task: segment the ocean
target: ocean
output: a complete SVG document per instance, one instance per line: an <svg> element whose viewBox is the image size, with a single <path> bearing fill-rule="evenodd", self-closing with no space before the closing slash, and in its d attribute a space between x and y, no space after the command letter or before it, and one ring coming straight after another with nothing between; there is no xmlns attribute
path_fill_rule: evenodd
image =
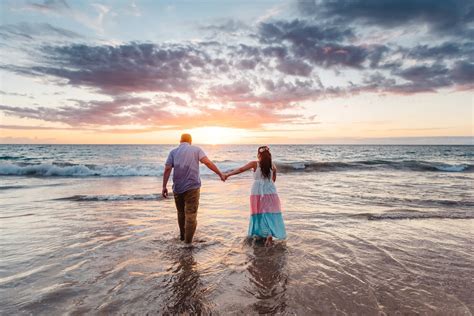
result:
<svg viewBox="0 0 474 316"><path fill-rule="evenodd" d="M45 315L60 314L221 314L374 315L387 314L472 315L474 311L474 233L474 146L274 145L270 147L278 172L276 184L281 200L288 237L269 248L246 237L249 214L249 193L252 181L251 171L223 182L205 167L201 169L202 186L197 230L193 247L186 247L180 242L173 199L160 197L163 165L168 153L175 145L0 145L0 315L21 314ZM228 171L256 158L258 145L202 145L203 149L222 171Z"/></svg>

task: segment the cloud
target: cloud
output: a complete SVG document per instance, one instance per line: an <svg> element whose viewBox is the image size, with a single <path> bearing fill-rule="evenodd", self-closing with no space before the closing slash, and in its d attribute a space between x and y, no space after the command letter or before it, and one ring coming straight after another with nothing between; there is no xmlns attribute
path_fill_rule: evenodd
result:
<svg viewBox="0 0 474 316"><path fill-rule="evenodd" d="M474 62L470 61L463 60L455 63L454 67L450 70L450 76L454 82L460 85L470 85L470 89L474 89Z"/></svg>
<svg viewBox="0 0 474 316"><path fill-rule="evenodd" d="M264 43L280 43L284 41L290 42L294 45L303 45L305 46L317 43L339 41L355 36L352 30L346 27L327 25L319 25L309 21L296 19L290 22L286 21L263 22L259 24L258 30L259 40Z"/></svg>
<svg viewBox="0 0 474 316"><path fill-rule="evenodd" d="M440 88L474 89L474 63L466 61L458 61L448 68L446 65L436 63L429 65L425 64L392 70L392 77L382 75L380 72L366 77L361 85L351 87L350 93L375 92L387 92L401 94L410 94L428 92L434 92ZM404 82L399 82L402 78Z"/></svg>
<svg viewBox="0 0 474 316"><path fill-rule="evenodd" d="M321 96L325 92L321 89L321 84L317 77L314 79L308 79L304 80L298 79L295 80L281 79L274 80L270 79L265 79L260 82L251 83L247 80L242 80L227 84L219 84L209 88L209 95L218 102L221 102L244 108L246 104L251 104L265 109L278 110L293 109L297 102L315 99Z"/></svg>
<svg viewBox="0 0 474 316"><path fill-rule="evenodd" d="M65 0L45 0L42 2L35 2L26 4L25 7L31 10L37 11L45 13L58 13L66 11L71 9L70 7Z"/></svg>
<svg viewBox="0 0 474 316"><path fill-rule="evenodd" d="M174 92L191 92L194 84L191 71L205 67L207 58L205 53L186 45L160 45L131 43L117 46L94 46L82 44L77 44L65 46L51 46L43 47L41 51L44 58L44 64L30 67L4 66L2 68L13 72L35 76L49 75L66 80L67 84L74 86L88 86L100 90L105 93L114 95L122 93L151 91Z"/></svg>
<svg viewBox="0 0 474 316"><path fill-rule="evenodd" d="M406 57L411 58L415 60L424 60L428 59L435 60L441 60L463 58L470 56L472 58L474 58L474 42L464 42L462 43L449 41L436 46L422 45L418 45L411 48L406 48L403 52Z"/></svg>
<svg viewBox="0 0 474 316"><path fill-rule="evenodd" d="M66 0L44 0L41 2L36 2L28 3L19 9L33 11L45 14L51 14L70 18L80 23L86 27L94 29L99 32L103 32L103 23L106 16L112 11L111 8L103 4L93 3L90 5L96 10L96 16L88 15L81 11L69 5Z"/></svg>
<svg viewBox="0 0 474 316"><path fill-rule="evenodd" d="M63 28L53 26L47 23L33 23L21 22L23 23L0 25L0 37L6 40L33 40L41 37L46 38L78 39L83 37L80 34Z"/></svg>
<svg viewBox="0 0 474 316"><path fill-rule="evenodd" d="M92 125L113 125L126 124L130 122L129 115L127 109L149 100L144 98L130 97L120 97L110 101L93 101L87 102L75 100L75 105L63 106L58 108L40 107L34 107L36 108L2 105L0 105L0 109L7 115L23 118L36 119L48 122L59 122L67 124L71 126Z"/></svg>
<svg viewBox="0 0 474 316"><path fill-rule="evenodd" d="M443 65L435 64L436 65L429 66L423 65L410 67L406 69L401 70L397 72L397 75L407 80L414 82L423 82L427 80L433 81L437 78L444 78L447 74L449 70Z"/></svg>
<svg viewBox="0 0 474 316"><path fill-rule="evenodd" d="M279 59L285 58L289 51L301 62L302 59L310 63L328 68L328 67L339 66L361 68L365 62L369 62L371 67L376 67L382 58L390 49L384 45L363 45L345 44L349 40L353 40L355 34L353 30L344 26L328 24L317 23L313 21L308 21L296 19L290 22L286 21L277 21L260 24L258 30L258 38L261 43L266 44L279 44L286 43L286 48L285 52L280 52ZM298 65L305 68L303 72L296 70L292 72L296 73L309 74L309 69L301 64ZM290 74L287 67L281 66L284 73Z"/></svg>
<svg viewBox="0 0 474 316"><path fill-rule="evenodd" d="M352 24L356 22L388 28L413 24L427 24L430 28L431 32L443 35L447 35L463 37L473 33L472 23L474 15L474 4L472 1L460 0L446 0L442 1L434 0L324 0L320 1L312 0L299 0L297 3L301 13L307 15L321 17L329 17Z"/></svg>
<svg viewBox="0 0 474 316"><path fill-rule="evenodd" d="M218 126L242 128L258 128L267 124L301 122L303 116L296 114L282 114L272 109L247 105L236 107L221 109L201 108L198 113L187 113L181 114L173 113L166 108L165 104L141 103L142 100L114 100L109 102L99 101L93 101L86 104L78 103L74 106L55 108L38 107L36 108L0 105L0 109L8 116L42 120L43 121L68 124L71 128L44 127L39 129L56 129L63 130L81 128L106 132L111 130L116 131L118 129L100 128L104 126L112 126L135 125L144 127L136 129L120 129L125 131L136 132L148 132L158 130L174 129L178 128L182 129L209 126ZM30 127L4 125L0 128L11 129L37 129Z"/></svg>
<svg viewBox="0 0 474 316"><path fill-rule="evenodd" d="M432 21L440 9L428 7L429 1L413 0L413 6L409 7L406 1L370 0L363 3L359 0L349 1L299 1L299 8L305 15L287 20L274 18L250 25L234 19L219 20L215 23L201 26L202 30L221 35L207 41L155 42L119 42L107 45L78 40L80 35L45 23L39 24L26 23L0 26L0 37L23 38L32 41L26 61L9 58L9 62L0 63L0 70L40 79L47 84L69 86L101 94L109 101L95 101L65 100L65 105L57 107L27 107L1 105L0 110L7 115L66 124L72 128L79 127L101 130L105 127L126 132L129 128L124 125L144 126L141 132L172 128L184 128L211 125L248 128L276 124L315 124L313 120L297 114L305 102L336 96L345 96L364 93L383 93L414 94L446 88L457 89L473 89L474 42L468 37L462 39L458 36L442 37L450 32L467 32L470 26L463 25L471 6L459 4L465 10L447 9L448 15ZM378 32L387 32L387 28L397 26L408 28L420 21L429 26L430 33L420 41L414 31L403 41L382 40L369 34L374 29ZM32 6L38 11L78 17L84 14L77 12L64 1L45 1ZM100 24L112 8L94 3L93 9L100 13L95 21ZM35 44L34 39L48 36L69 40L61 43ZM394 16L385 17L392 7ZM404 21L401 12L408 12ZM380 2L387 6L382 11Z"/></svg>
<svg viewBox="0 0 474 316"><path fill-rule="evenodd" d="M362 68L370 65L371 67L375 68L380 61L382 56L388 49L387 47L370 45L372 46L350 45L328 44L329 45L317 46L313 45L309 47L301 46L294 48L294 53L296 57L303 58L309 62L318 65L328 68L336 66L340 66L356 68Z"/></svg>
<svg viewBox="0 0 474 316"><path fill-rule="evenodd" d="M283 73L290 75L292 75L306 77L310 76L313 70L313 67L307 63L301 60L290 58L286 58L284 59L280 59L280 60L276 68Z"/></svg>
<svg viewBox="0 0 474 316"><path fill-rule="evenodd" d="M24 93L9 92L1 90L0 91L0 95L12 96L29 97L31 97L28 94Z"/></svg>

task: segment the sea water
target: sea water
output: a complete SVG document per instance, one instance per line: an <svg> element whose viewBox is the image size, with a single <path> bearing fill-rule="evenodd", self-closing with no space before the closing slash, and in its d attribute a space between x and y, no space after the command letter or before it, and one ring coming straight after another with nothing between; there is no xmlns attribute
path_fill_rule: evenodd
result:
<svg viewBox="0 0 474 316"><path fill-rule="evenodd" d="M0 145L0 314L131 313L138 314L152 313L165 314L187 313L242 314L272 313L289 314L348 314L371 315L403 313L470 315L474 312L473 258L474 206L474 146L376 146L276 145L270 146L278 172L276 184L281 200L288 238L270 247L246 238L249 213L249 194L252 178L251 171L223 182L202 166L202 187L197 230L193 247L186 247L180 242L173 198L163 199L160 194L164 160L175 145ZM258 145L203 145L203 149L222 171L228 171L256 158Z"/></svg>

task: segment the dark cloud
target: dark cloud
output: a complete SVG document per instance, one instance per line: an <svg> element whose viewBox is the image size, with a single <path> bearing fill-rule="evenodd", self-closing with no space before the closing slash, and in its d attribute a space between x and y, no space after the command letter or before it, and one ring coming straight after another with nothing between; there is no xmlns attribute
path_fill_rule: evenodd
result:
<svg viewBox="0 0 474 316"><path fill-rule="evenodd" d="M98 89L106 93L114 95L122 93L152 91L175 92L191 92L193 87L192 70L205 68L208 63L206 53L191 46L183 45L160 45L131 43L117 46L99 46L81 45L53 46L43 47L42 51L44 60L44 65L25 68L10 65L1 67L18 73L38 76L49 75L64 79L72 86L87 86Z"/></svg>
<svg viewBox="0 0 474 316"><path fill-rule="evenodd" d="M412 82L411 86L414 87L414 92L423 91L434 91L438 88L449 87L453 85L461 85L459 86L469 85L474 86L474 63L466 61L459 61L454 64L451 69L441 64L434 64L430 66L423 65L419 66L415 66L399 71L398 75L403 78Z"/></svg>
<svg viewBox="0 0 474 316"><path fill-rule="evenodd" d="M255 68L259 62L259 60L251 59L241 59L236 62L235 65L238 69L245 70L251 70L255 69Z"/></svg>
<svg viewBox="0 0 474 316"><path fill-rule="evenodd" d="M259 40L263 43L280 43L284 41L290 42L294 45L302 45L306 46L315 44L316 43L340 41L353 37L354 35L352 30L346 27L326 25L322 24L320 25L307 21L297 19L290 22L284 21L277 21L265 23L260 23L258 30Z"/></svg>
<svg viewBox="0 0 474 316"><path fill-rule="evenodd" d="M444 65L434 64L436 65L428 66L424 65L409 67L409 68L398 71L396 74L402 78L411 81L421 81L430 80L433 78L443 77L446 76L449 70Z"/></svg>
<svg viewBox="0 0 474 316"><path fill-rule="evenodd" d="M7 115L23 118L37 119L49 122L58 122L65 123L71 126L78 126L86 124L97 125L113 125L126 124L130 123L130 118L127 110L143 103L149 99L132 97L120 97L110 101L91 101L89 102L74 100L75 105L69 106L63 106L58 108L40 107L33 108L29 107L10 106L6 105L0 105L0 109Z"/></svg>
<svg viewBox="0 0 474 316"><path fill-rule="evenodd" d="M457 36L473 35L474 5L473 1L466 0L373 0L298 0L298 7L302 14L327 18L337 18L347 23L351 24L355 22L360 22L385 27L406 26L409 24L417 24L421 23L429 25L432 31L441 34Z"/></svg>
<svg viewBox="0 0 474 316"><path fill-rule="evenodd" d="M333 43L333 44L324 45L300 46L294 48L293 51L297 58L302 58L313 64L328 68L336 66L343 66L357 68L362 68L366 66L376 67L383 55L388 50L389 49L383 46L355 45L342 45ZM367 66L363 64L368 63Z"/></svg>
<svg viewBox="0 0 474 316"><path fill-rule="evenodd" d="M447 67L441 64L435 64L428 66L426 65L414 66L401 70L395 72L396 75L410 82L406 84L402 84L391 87L392 90L401 92L410 93L434 91L439 88L448 87L452 85L453 83L452 79L448 76L449 70Z"/></svg>
<svg viewBox="0 0 474 316"><path fill-rule="evenodd" d="M348 40L353 39L354 33L352 30L344 26L318 24L314 21L294 20L290 22L276 21L265 23L260 23L258 30L258 37L260 42L264 44L279 44L286 43L286 47L278 46L272 46L262 49L266 56L274 56L280 59L280 65L285 63L284 59L290 52L298 59L302 59L312 64L328 68L336 66L340 66L360 68L366 63L372 67L377 67L383 56L390 50L384 45L364 45L344 44ZM286 67L282 67L284 73L291 74ZM307 67L304 72L309 73ZM299 73L296 69L292 72Z"/></svg>
<svg viewBox="0 0 474 316"><path fill-rule="evenodd" d="M462 60L464 61L459 61L455 63L454 67L452 68L450 72L450 76L454 82L460 85L470 85L472 90L473 87L474 89L474 62L470 61L468 61Z"/></svg>
<svg viewBox="0 0 474 316"><path fill-rule="evenodd" d="M281 59L279 63L276 68L281 72L290 75L309 77L313 70L313 67L307 63L301 60L288 58L284 58L286 59Z"/></svg>
<svg viewBox="0 0 474 316"><path fill-rule="evenodd" d="M282 59L286 57L288 54L288 48L285 46L267 46L261 49L262 53L262 54L267 57L274 57L278 59Z"/></svg>
<svg viewBox="0 0 474 316"><path fill-rule="evenodd" d="M443 64L421 65L413 66L401 69L393 70L391 77L377 73L365 78L362 85L355 86L349 89L351 93L372 92L387 92L405 94L410 94L426 92L432 92L442 88L447 88L458 87L462 89L474 89L474 63L466 61L460 61L453 64L450 68ZM400 82L401 78L404 82Z"/></svg>
<svg viewBox="0 0 474 316"><path fill-rule="evenodd" d="M436 46L422 45L418 45L411 48L405 49L404 54L407 57L412 58L416 60L433 59L441 60L444 59L453 59L471 57L469 58L474 59L474 42L467 42L463 43L455 42L446 42Z"/></svg>

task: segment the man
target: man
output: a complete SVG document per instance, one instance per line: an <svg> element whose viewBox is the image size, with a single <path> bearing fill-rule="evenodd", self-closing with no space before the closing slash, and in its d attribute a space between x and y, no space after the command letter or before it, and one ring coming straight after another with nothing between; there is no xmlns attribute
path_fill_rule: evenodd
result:
<svg viewBox="0 0 474 316"><path fill-rule="evenodd" d="M197 226L197 213L199 202L201 182L199 172L199 162L203 163L220 177L223 182L226 178L213 162L209 159L201 148L192 145L192 138L190 134L182 134L179 147L175 148L170 152L165 165L163 180L162 196L166 198L168 195L167 184L172 170L174 167L173 180L173 188L174 198L177 210L180 233L180 239L186 243L191 243Z"/></svg>

